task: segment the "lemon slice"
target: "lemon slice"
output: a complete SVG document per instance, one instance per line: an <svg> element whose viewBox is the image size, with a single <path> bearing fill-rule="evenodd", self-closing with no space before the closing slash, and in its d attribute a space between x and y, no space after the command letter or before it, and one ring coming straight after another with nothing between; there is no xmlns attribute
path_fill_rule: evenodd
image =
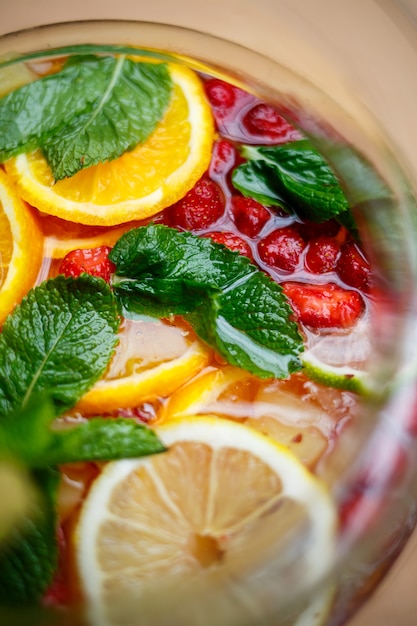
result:
<svg viewBox="0 0 417 626"><path fill-rule="evenodd" d="M162 321L135 321L125 320L120 335L120 341L109 368L104 377L97 382L81 399L75 408L80 413L88 415L110 412L118 409L131 408L160 397L166 397L199 372L209 362L210 352L200 341L194 339L183 329Z"/></svg>
<svg viewBox="0 0 417 626"><path fill-rule="evenodd" d="M305 373L313 380L331 387L347 390L360 394L365 394L370 388L370 384L367 369L371 353L371 332L369 318L360 319L351 329L342 329L338 332L333 331L330 333L308 334L307 349L301 356Z"/></svg>
<svg viewBox="0 0 417 626"><path fill-rule="evenodd" d="M7 175L0 168L0 324L33 285L40 269L42 260L43 238L36 222L29 208L19 198Z"/></svg>
<svg viewBox="0 0 417 626"><path fill-rule="evenodd" d="M170 622L181 614L180 624L231 623L225 612L232 607L232 615L247 618L248 609L261 621L281 593L284 599L294 591L294 579L299 590L318 581L332 564L336 525L335 509L326 488L286 449L248 427L213 416L191 417L165 424L157 428L158 435L169 449L166 453L145 458L120 461L108 464L93 485L82 508L74 539L76 564L81 588L87 604L91 624L103 626L136 623L133 617L140 615L140 624L151 624L160 610ZM211 609L208 614L201 610L207 597ZM288 624L306 624L295 616ZM194 609L199 610L200 621L195 621ZM277 575L282 587L276 588Z"/></svg>
<svg viewBox="0 0 417 626"><path fill-rule="evenodd" d="M198 76L186 67L170 63L169 69L173 84L173 93L170 105L164 117L149 138L143 143L115 160L84 169L73 176L55 183L49 167L40 151L21 155L8 161L5 167L16 183L23 198L42 212L71 221L85 224L110 226L148 217L179 200L197 182L209 165L214 134L214 126L211 111Z"/></svg>

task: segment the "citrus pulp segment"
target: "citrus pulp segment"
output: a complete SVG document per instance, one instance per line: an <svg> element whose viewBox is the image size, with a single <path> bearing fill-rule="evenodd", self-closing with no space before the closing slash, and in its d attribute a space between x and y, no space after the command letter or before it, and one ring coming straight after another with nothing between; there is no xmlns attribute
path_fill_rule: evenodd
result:
<svg viewBox="0 0 417 626"><path fill-rule="evenodd" d="M20 200L13 185L7 175L0 168L0 324L34 284L42 263L43 238L36 222L28 206Z"/></svg>
<svg viewBox="0 0 417 626"><path fill-rule="evenodd" d="M125 320L119 336L120 340L111 363L104 377L97 382L80 400L75 409L83 414L90 415L109 412L121 409L137 407L142 403L161 397L166 397L195 375L209 363L210 351L199 340L194 340L182 329L163 322L133 322Z"/></svg>
<svg viewBox="0 0 417 626"><path fill-rule="evenodd" d="M193 186L206 170L210 161L214 130L212 115L199 78L186 67L170 63L169 68L173 84L173 93L168 110L156 129L145 142L115 160L87 168L70 177L55 183L49 167L40 151L20 155L6 162L6 169L13 178L23 198L42 212L75 222L91 225L114 225L151 216L180 199Z"/></svg>
<svg viewBox="0 0 417 626"><path fill-rule="evenodd" d="M169 452L145 458L120 461L108 464L93 485L83 506L74 539L76 562L81 589L87 601L92 623L108 626L129 622L129 602L139 601L135 609L140 610L141 600L156 587L163 594L163 586L170 580L179 586L185 581L192 599L194 583L212 577L221 580L223 594L237 595L237 603L246 596L249 602L257 603L255 590L250 587L251 573L269 564L279 565L279 555L296 567L300 587L316 582L332 563L336 524L335 510L326 488L298 462L286 449L248 427L213 416L184 418L161 426L156 430ZM261 602L256 610L263 611Z"/></svg>

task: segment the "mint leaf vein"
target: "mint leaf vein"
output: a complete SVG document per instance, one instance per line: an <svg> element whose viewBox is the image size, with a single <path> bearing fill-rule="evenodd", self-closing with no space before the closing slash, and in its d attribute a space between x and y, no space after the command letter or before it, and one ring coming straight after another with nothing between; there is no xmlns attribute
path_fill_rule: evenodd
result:
<svg viewBox="0 0 417 626"><path fill-rule="evenodd" d="M116 334L120 323L116 303L110 289L103 280L84 275L77 279L58 277L45 282L31 291L5 322L0 339L0 417L24 406L33 394L48 389L56 404L57 415L71 407L104 372L113 353L117 340Z"/></svg>
<svg viewBox="0 0 417 626"><path fill-rule="evenodd" d="M338 179L327 162L308 140L301 140L277 146L243 146L242 153L248 161L234 169L232 178L234 186L244 195L251 197L269 206L279 206L292 213L319 223L349 213L349 204Z"/></svg>
<svg viewBox="0 0 417 626"><path fill-rule="evenodd" d="M41 148L56 180L71 176L82 169L117 157L146 140L161 119L170 101L172 83L166 63L138 63L123 56L118 57L85 55L72 58L60 72L41 78L16 90L0 99L0 163L23 152Z"/></svg>
<svg viewBox="0 0 417 626"><path fill-rule="evenodd" d="M230 363L244 368L261 377L285 377L302 368L298 355L303 349L303 342L296 325L291 319L292 312L280 286L251 264L249 259L207 239L160 225L150 225L128 231L115 245L109 257L117 265L113 286L126 316L145 315L181 315L191 323L196 333L206 342L213 347Z"/></svg>

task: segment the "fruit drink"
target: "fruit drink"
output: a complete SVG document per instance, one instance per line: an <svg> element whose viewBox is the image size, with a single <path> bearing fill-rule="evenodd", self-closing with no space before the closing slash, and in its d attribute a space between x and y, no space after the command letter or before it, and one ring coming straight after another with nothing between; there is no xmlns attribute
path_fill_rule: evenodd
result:
<svg viewBox="0 0 417 626"><path fill-rule="evenodd" d="M2 215L0 311L2 325L0 403L5 425L0 440L25 466L45 505L33 528L24 526L2 546L1 602L14 605L85 606L92 624L117 624L126 619L128 601L145 602L158 580L176 585L200 578L208 586L222 580L223 590L248 565L259 567L272 547L285 556L297 544L305 584L316 583L332 562L335 538L343 520L331 498L328 465L357 415L361 397L369 392L365 366L370 355L370 326L376 299L370 266L347 199L334 172L305 135L287 121L275 107L230 82L176 63L93 54L18 63L13 69L15 85L4 85L0 102ZM325 624L333 601L330 589L313 604L290 609L282 624ZM293 531L308 528L302 538Z"/></svg>

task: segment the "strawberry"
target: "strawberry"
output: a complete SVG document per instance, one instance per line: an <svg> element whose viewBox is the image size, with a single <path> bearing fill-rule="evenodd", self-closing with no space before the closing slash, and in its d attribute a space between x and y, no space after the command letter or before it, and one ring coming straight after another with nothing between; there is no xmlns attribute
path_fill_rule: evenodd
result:
<svg viewBox="0 0 417 626"><path fill-rule="evenodd" d="M283 290L300 322L315 329L324 328L348 328L354 325L360 316L364 308L364 301L358 292L344 289L337 285L332 283L316 285L292 282L282 283Z"/></svg>
<svg viewBox="0 0 417 626"><path fill-rule="evenodd" d="M244 128L250 135L258 138L267 139L276 143L283 143L303 138L301 133L295 128L271 106L265 103L258 103L246 113L242 121Z"/></svg>
<svg viewBox="0 0 417 626"><path fill-rule="evenodd" d="M233 233L227 232L211 232L204 236L211 239L215 242L224 245L233 251L239 252L239 253L252 259L253 258L251 249L248 243L237 235Z"/></svg>
<svg viewBox="0 0 417 626"><path fill-rule="evenodd" d="M310 241L307 247L304 262L306 269L314 273L319 274L326 273L334 270L336 266L340 253L340 248L339 244L335 238L326 236L320 236Z"/></svg>
<svg viewBox="0 0 417 626"><path fill-rule="evenodd" d="M366 293L370 292L371 284L371 270L368 262L357 245L351 240L343 244L336 269L338 275L345 284L354 287Z"/></svg>
<svg viewBox="0 0 417 626"><path fill-rule="evenodd" d="M231 201L231 210L234 221L239 231L249 237L254 237L258 235L270 217L269 211L261 204L255 200L250 198L246 198L242 196L232 196Z"/></svg>
<svg viewBox="0 0 417 626"><path fill-rule="evenodd" d="M164 223L181 229L194 231L206 229L214 223L223 215L225 206L224 199L219 186L205 174L186 195L178 202L168 209L165 213Z"/></svg>
<svg viewBox="0 0 417 626"><path fill-rule="evenodd" d="M261 260L269 266L287 271L294 271L299 263L301 255L306 245L302 237L293 227L290 226L274 230L258 243L258 250Z"/></svg>
<svg viewBox="0 0 417 626"><path fill-rule="evenodd" d="M297 224L297 228L303 238L307 241L322 236L334 237L337 235L341 228L340 224L334 219L319 223L313 222L305 222Z"/></svg>
<svg viewBox="0 0 417 626"><path fill-rule="evenodd" d="M85 272L89 274L103 278L106 282L110 282L111 274L115 272L116 266L109 260L108 255L112 249L108 245L95 248L87 249L79 249L69 252L63 259L59 268L59 273L63 274L68 277L77 277Z"/></svg>
<svg viewBox="0 0 417 626"><path fill-rule="evenodd" d="M216 78L212 78L204 82L205 91L211 106L225 109L232 108L236 102L236 88L230 84Z"/></svg>
<svg viewBox="0 0 417 626"><path fill-rule="evenodd" d="M211 175L216 176L226 175L231 170L235 164L237 159L237 154L234 145L226 140L223 139L214 143L212 157L209 171Z"/></svg>

